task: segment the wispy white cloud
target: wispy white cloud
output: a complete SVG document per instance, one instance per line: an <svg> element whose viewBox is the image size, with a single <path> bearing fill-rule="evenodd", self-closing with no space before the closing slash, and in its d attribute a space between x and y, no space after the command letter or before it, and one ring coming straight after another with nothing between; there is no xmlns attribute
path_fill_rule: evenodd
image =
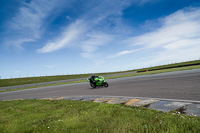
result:
<svg viewBox="0 0 200 133"><path fill-rule="evenodd" d="M87 35L87 38L84 42L83 40L82 46L82 50L83 52L81 54L82 57L92 59L95 57L95 53L98 49L98 47L108 44L109 42L113 40L113 36L102 33L92 33L91 35L91 33Z"/></svg>
<svg viewBox="0 0 200 133"><path fill-rule="evenodd" d="M28 42L34 42L34 40L30 38L17 38L9 40L8 41L7 39L5 43L10 45L14 45L16 47L21 50L23 49L22 44Z"/></svg>
<svg viewBox="0 0 200 133"><path fill-rule="evenodd" d="M37 50L37 52L44 53L52 52L58 50L68 47L75 47L81 50L80 55L84 58L92 59L96 58L94 53L100 53L98 51L101 47L115 43L120 43L125 46L129 45L130 46L139 47L139 49L130 48L130 49L122 51L112 55L108 56L107 59L111 59L119 57L125 55L131 54L137 51L140 54L137 56L142 56L142 54L148 54L149 59L153 58L152 62L156 60L155 56L156 57L165 60L172 60L170 56L166 57L167 53L172 55L180 59L182 58L184 52L189 54L188 52L194 51L198 48L200 31L199 23L200 23L200 8L187 8L178 11L168 16L167 16L156 21L158 22L160 27L156 29L151 32L134 37L130 38L125 33L130 29L123 22L121 19L121 15L123 14L123 10L134 3L146 4L144 3L152 2L152 0L145 0L143 1L130 1L126 2L118 1L115 3L123 3L121 4L114 4L107 1L100 2L94 2L90 4L90 10L77 18L77 20L73 22L64 28L59 35L54 38L48 40L48 42L41 48ZM190 60L193 56L195 58L200 55L191 53ZM159 49L161 51L154 53L155 49ZM66 19L70 20L70 16L66 16ZM142 51L147 51L147 48L149 53L145 53ZM179 54L175 53L180 50ZM98 5L92 6L94 3Z"/></svg>
<svg viewBox="0 0 200 133"><path fill-rule="evenodd" d="M142 35L127 39L125 42L131 46L138 47L142 47L139 49L140 55L144 54L149 56L144 57L146 58L145 59L149 60L150 64L154 64L157 62L164 62L169 63L173 61L183 61L197 59L200 57L200 54L198 50L200 49L200 24L199 26L200 20L200 8L185 8L174 13L159 20L161 27L151 32ZM127 51L123 51L115 54L115 55L109 57L113 58L132 53L128 49ZM156 51L155 53L155 49L157 49Z"/></svg>
<svg viewBox="0 0 200 133"><path fill-rule="evenodd" d="M29 2L31 3L21 2L21 6L22 5L16 13L14 17L9 20L8 21L6 25L6 29L5 33L9 35L9 39L7 35L4 39L4 44L20 47L22 48L22 45L23 43L35 41L40 38L42 33L44 29L42 27L43 24L45 19L55 7L56 3L55 4L56 1L54 0L50 1L35 0ZM13 43L16 42L18 43Z"/></svg>
<svg viewBox="0 0 200 133"><path fill-rule="evenodd" d="M186 10L181 10L176 12L176 13L170 15L161 20L162 24L162 27L152 32L139 36L130 39L131 45L144 45L147 47L155 47L172 48L172 46L177 47L176 42L181 42L179 41L187 40L187 42L191 41L191 43L189 44L188 42L188 45L190 45L194 43L199 41L200 34L200 25L199 27L200 19L200 9L184 9ZM186 43L181 43L184 44Z"/></svg>
<svg viewBox="0 0 200 133"><path fill-rule="evenodd" d="M127 50L119 52L113 55L106 57L109 59L119 57L123 55L129 54L135 52L139 50L140 49L136 49L132 50Z"/></svg>
<svg viewBox="0 0 200 133"><path fill-rule="evenodd" d="M114 34L108 31L112 29L108 23L107 18L112 18L112 20L117 20L114 22L118 22L114 25L115 33L117 28L121 28L120 23L118 19L122 14L122 10L128 6L129 6L131 2L129 1L123 1L117 0L116 3L113 3L106 0L102 0L104 1L94 1L87 5L89 10L82 15L77 18L77 21L73 22L68 26L62 30L60 34L56 37L52 39L49 39L48 43L45 44L42 48L37 50L38 52L43 53L51 52L65 48L68 46L78 48L82 50L81 54L80 52L81 57L86 58L90 57L98 48L105 45L109 45L109 41L114 40ZM65 18L69 19L69 15ZM112 23L111 20L110 23Z"/></svg>
<svg viewBox="0 0 200 133"><path fill-rule="evenodd" d="M73 42L76 41L82 37L80 36L84 34L87 29L87 25L85 24L83 20L77 20L77 21L73 23L66 28L64 30L60 35L61 36L56 36L58 37L53 40L54 41L50 40L44 47L41 47L43 48L36 50L41 53L45 53L55 51L66 47L67 46L72 45Z"/></svg>

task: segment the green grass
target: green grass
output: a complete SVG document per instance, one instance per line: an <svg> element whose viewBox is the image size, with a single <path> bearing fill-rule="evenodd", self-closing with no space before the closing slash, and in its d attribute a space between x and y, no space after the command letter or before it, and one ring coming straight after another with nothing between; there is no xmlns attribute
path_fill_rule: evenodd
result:
<svg viewBox="0 0 200 133"><path fill-rule="evenodd" d="M174 67L182 67L188 65L196 65L196 64L200 65L200 60L194 60L196 61L192 61L177 63L164 65L152 67L140 69L137 69L137 71L144 71L148 70L151 71L161 69L166 69Z"/></svg>
<svg viewBox="0 0 200 133"><path fill-rule="evenodd" d="M77 80L79 81L75 81L60 83L46 85L34 86L21 88L11 89L4 90L0 90L0 93L3 92L13 91L22 90L34 88L46 87L50 86L54 86L66 84L71 84L84 82L87 80Z"/></svg>
<svg viewBox="0 0 200 133"><path fill-rule="evenodd" d="M64 80L72 79L81 78L88 77L91 75L87 74L84 74L80 75L67 75L55 76L39 77L35 77L23 78L7 79L1 79L0 82L0 87L9 86L21 85L26 84L40 83L45 82L55 81Z"/></svg>
<svg viewBox="0 0 200 133"><path fill-rule="evenodd" d="M90 133L101 132L110 133L137 132L171 132L179 133L188 132L200 132L200 118L188 116L180 114L180 115L172 113L165 113L153 110L150 110L143 107L135 107L120 105L114 105L110 104L78 101L58 100L18 100L14 101L0 101L0 133L13 132L53 132L58 133L62 132L85 133Z"/></svg>

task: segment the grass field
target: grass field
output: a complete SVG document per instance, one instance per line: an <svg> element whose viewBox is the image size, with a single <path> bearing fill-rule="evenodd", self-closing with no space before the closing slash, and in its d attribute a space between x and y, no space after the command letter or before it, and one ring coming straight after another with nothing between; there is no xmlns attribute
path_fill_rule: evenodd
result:
<svg viewBox="0 0 200 133"><path fill-rule="evenodd" d="M11 86L20 85L29 84L38 83L54 81L64 80L73 79L82 78L86 78L91 76L91 74L81 74L77 75L64 75L56 76L38 77L21 78L9 79L1 79L0 82L0 87ZM200 68L200 65L189 66L183 67L178 67L181 66L186 65L191 64L189 65L200 63L200 60L196 60L198 61L183 62L183 63L172 64L161 66L140 69L127 71L119 72L103 73L99 73L96 75L107 75L111 74L122 73L134 71L143 71L148 69L149 71L149 73L141 72L143 73L132 74L133 76L136 75L152 74L153 73L164 72L173 71L184 70L191 69ZM174 68L164 69L170 67L174 67L176 66L178 68ZM160 69L162 70L150 71L154 69ZM123 75L123 77L126 76L128 75ZM112 78L114 77L110 77L108 78ZM119 77L121 76L116 76Z"/></svg>
<svg viewBox="0 0 200 133"><path fill-rule="evenodd" d="M149 71L158 70L172 68L180 67L189 66L196 65L200 65L200 60L194 60L196 61L192 61L177 63L172 64L157 66L148 68L138 69L137 70L138 72L142 71L140 72L144 71L149 70Z"/></svg>
<svg viewBox="0 0 200 133"><path fill-rule="evenodd" d="M77 83L84 82L87 80L77 80L79 81L75 81L60 83L52 84L46 85L34 86L30 87L18 88L14 89L0 90L0 94L2 92L14 91L28 89L34 88L38 87L36 88L42 87L53 86L67 84L72 84Z"/></svg>
<svg viewBox="0 0 200 133"><path fill-rule="evenodd" d="M107 77L106 79L120 78L134 76L147 75L161 73L171 72L178 71L188 70L195 69L199 69L200 67L200 65L196 65L194 66L180 67L176 68L164 69L153 71L144 72L136 73L129 74L116 76Z"/></svg>
<svg viewBox="0 0 200 133"><path fill-rule="evenodd" d="M200 118L196 117L187 116L182 114L170 113L165 113L140 107L119 105L115 105L103 103L86 102L80 101L58 100L18 100L14 101L0 101L0 119L0 133L13 132L53 132L57 133L64 132L68 133L70 132L79 133L83 132L84 133L96 132L113 133L120 132L118 133L131 132L156 132L154 133L162 132L179 133L188 132L192 132L196 133L200 132Z"/></svg>

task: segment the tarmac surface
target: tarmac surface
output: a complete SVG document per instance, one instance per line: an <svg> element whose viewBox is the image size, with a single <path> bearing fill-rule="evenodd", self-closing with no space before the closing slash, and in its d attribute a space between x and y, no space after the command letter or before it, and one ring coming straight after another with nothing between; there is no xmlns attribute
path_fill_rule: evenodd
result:
<svg viewBox="0 0 200 133"><path fill-rule="evenodd" d="M86 95L90 95L113 96L118 96L141 97L149 98L170 99L188 100L195 101L200 101L200 69L195 69L193 70L188 70L175 72L171 72L158 74L147 75L116 79L108 80L109 86L108 88L104 87L98 87L94 89L91 88L88 82L72 84L61 85L57 86L45 87L23 90L7 92L0 93L0 100L24 99L28 98L45 97L58 97L63 96Z"/></svg>

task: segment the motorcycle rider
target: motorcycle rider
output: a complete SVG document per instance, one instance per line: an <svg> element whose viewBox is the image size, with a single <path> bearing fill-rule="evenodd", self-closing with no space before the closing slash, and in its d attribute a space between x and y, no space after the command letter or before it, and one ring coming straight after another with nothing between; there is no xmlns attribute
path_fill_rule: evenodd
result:
<svg viewBox="0 0 200 133"><path fill-rule="evenodd" d="M99 77L94 75L96 74L92 74L91 79L90 77L90 82L94 84L95 84L99 81L95 81L95 78Z"/></svg>

